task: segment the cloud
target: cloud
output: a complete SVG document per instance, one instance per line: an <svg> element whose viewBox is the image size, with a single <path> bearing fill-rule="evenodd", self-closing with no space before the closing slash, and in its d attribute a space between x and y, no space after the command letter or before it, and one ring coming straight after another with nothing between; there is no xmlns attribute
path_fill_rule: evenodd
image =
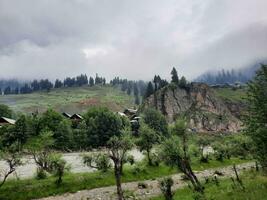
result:
<svg viewBox="0 0 267 200"><path fill-rule="evenodd" d="M26 0L22 1L8 0L0 0L0 77L5 78L17 77L27 79L48 77L52 79L76 75L80 73L91 75L98 73L108 78L112 78L116 75L133 79L149 79L156 73L168 78L170 70L173 66L177 67L179 72L190 78L197 76L205 70L224 67L240 67L265 56L266 49L267 17L265 9L267 5L266 0L237 0L233 3L229 0L220 1L178 0L169 0L165 1L157 0L138 0L134 1L126 0L57 0L53 1L41 0Z"/></svg>

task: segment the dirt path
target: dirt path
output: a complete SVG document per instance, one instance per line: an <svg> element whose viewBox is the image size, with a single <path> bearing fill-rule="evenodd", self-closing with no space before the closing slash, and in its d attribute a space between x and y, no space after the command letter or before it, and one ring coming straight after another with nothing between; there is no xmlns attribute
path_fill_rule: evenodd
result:
<svg viewBox="0 0 267 200"><path fill-rule="evenodd" d="M67 193L62 195L43 198L41 200L116 200L116 187L114 186L109 187L97 188L95 189L79 191L75 193ZM148 199L152 197L157 196L161 194L158 183L158 180L147 180L141 182L147 184L148 188L142 189L138 188L138 183L141 181L125 183L124 182L123 187L124 191L131 191L132 195L127 199ZM220 171L224 175L221 177L231 177L234 173L231 165L227 167L219 168L204 170L205 171L196 172L197 177L202 180L206 177L213 176L215 171ZM182 174L180 173L172 176L174 183L173 189L175 190L183 187L187 185L182 179ZM244 163L236 166L240 173L241 170L250 169L255 163Z"/></svg>

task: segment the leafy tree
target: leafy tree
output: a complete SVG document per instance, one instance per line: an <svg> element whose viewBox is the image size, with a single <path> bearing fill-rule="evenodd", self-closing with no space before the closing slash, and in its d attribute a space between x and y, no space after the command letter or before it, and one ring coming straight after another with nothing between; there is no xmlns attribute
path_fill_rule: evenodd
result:
<svg viewBox="0 0 267 200"><path fill-rule="evenodd" d="M71 126L71 122L69 120L63 119L58 125L55 132L54 131L53 137L55 140L55 147L58 149L64 150L68 150L72 148L73 146L73 134Z"/></svg>
<svg viewBox="0 0 267 200"><path fill-rule="evenodd" d="M52 131L53 132L55 132L60 123L63 119L63 116L57 112L52 109L48 109L47 111L43 113L39 120L40 120L39 122L42 130L43 129L48 129Z"/></svg>
<svg viewBox="0 0 267 200"><path fill-rule="evenodd" d="M0 159L4 161L7 165L7 170L1 170L0 175L1 179L0 184L0 188L3 186L7 179L11 174L15 172L16 168L22 165L23 164L21 160L21 153L16 150L18 149L14 146L12 146L8 148L3 149L5 150L0 151Z"/></svg>
<svg viewBox="0 0 267 200"><path fill-rule="evenodd" d="M77 125L79 126L71 131L73 131L73 140L74 140L73 144L73 148L80 151L83 150L87 150L91 148L90 146L88 149L88 142L87 127L86 123L83 121Z"/></svg>
<svg viewBox="0 0 267 200"><path fill-rule="evenodd" d="M247 128L246 132L250 136L252 140L255 145L255 155L261 164L263 168L267 169L267 156L266 158L267 150L267 65L262 65L260 69L256 73L255 77L248 85L247 97L248 105L248 113L245 117Z"/></svg>
<svg viewBox="0 0 267 200"><path fill-rule="evenodd" d="M120 136L113 136L108 142L107 146L108 150L108 154L114 165L114 173L116 181L118 200L122 200L124 199L121 184L121 178L123 171L123 164L124 166L126 159L127 161L127 152L133 148L133 145L132 140L130 136L130 131L124 130L122 135Z"/></svg>
<svg viewBox="0 0 267 200"><path fill-rule="evenodd" d="M139 138L138 138L136 143L141 152L145 151L147 156L148 162L149 165L153 165L153 163L151 157L151 151L153 147L157 142L158 144L159 138L155 131L147 125L146 124L142 124L139 130L139 134L140 134Z"/></svg>
<svg viewBox="0 0 267 200"><path fill-rule="evenodd" d="M179 80L177 71L175 67L174 66L171 72L172 77L171 78L171 82L177 85L179 84Z"/></svg>
<svg viewBox="0 0 267 200"><path fill-rule="evenodd" d="M92 147L105 146L107 142L112 136L117 135L119 134L120 130L122 127L122 122L120 117L106 108L102 107L93 107L88 110L88 112L84 115L84 119L86 124L86 130L88 138L87 140L88 142Z"/></svg>
<svg viewBox="0 0 267 200"><path fill-rule="evenodd" d="M151 128L155 130L157 134L165 136L168 134L168 124L164 116L158 111L152 108L149 108L145 110L144 109L143 116L144 114L143 118L144 122Z"/></svg>
<svg viewBox="0 0 267 200"><path fill-rule="evenodd" d="M29 139L26 145L26 150L32 155L35 162L37 166L37 170L40 171L52 172L51 171L50 159L53 154L52 148L54 145L53 133L50 131L44 131L38 136L36 136Z"/></svg>
<svg viewBox="0 0 267 200"><path fill-rule="evenodd" d="M159 180L160 188L164 196L165 200L173 200L174 192L172 192L172 189L171 189L174 183L173 179L170 177L166 177L168 178L163 178L160 182Z"/></svg>
<svg viewBox="0 0 267 200"><path fill-rule="evenodd" d="M1 104L0 105L0 117L4 117L11 118L12 116L12 111L7 105Z"/></svg>
<svg viewBox="0 0 267 200"><path fill-rule="evenodd" d="M202 194L204 193L204 189L201 184L200 182L194 173L191 167L190 159L187 146L188 146L187 141L187 137L185 121L177 120L172 130L172 132L174 135L164 141L162 146L161 153L162 158L165 162L166 164L171 166L176 167L185 174L185 175L192 184L194 189L194 191L198 192Z"/></svg>
<svg viewBox="0 0 267 200"><path fill-rule="evenodd" d="M49 163L50 167L49 168L51 173L53 173L57 178L57 180L55 182L58 187L62 182L62 178L65 172L70 170L70 165L69 167L64 159L63 159L61 154L52 154L49 159Z"/></svg>
<svg viewBox="0 0 267 200"><path fill-rule="evenodd" d="M14 131L14 140L18 142L19 147L20 151L22 148L22 144L23 146L26 142L29 136L28 133L28 127L27 123L28 125L27 119L25 115L21 115L17 120L15 124Z"/></svg>

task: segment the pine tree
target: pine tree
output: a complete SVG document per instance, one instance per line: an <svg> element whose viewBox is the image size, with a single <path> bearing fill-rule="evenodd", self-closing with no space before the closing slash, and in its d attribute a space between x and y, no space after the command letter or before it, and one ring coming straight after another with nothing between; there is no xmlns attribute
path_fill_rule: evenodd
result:
<svg viewBox="0 0 267 200"><path fill-rule="evenodd" d="M145 97L149 97L150 95L154 93L154 89L151 81L149 81L148 85L146 90Z"/></svg>
<svg viewBox="0 0 267 200"><path fill-rule="evenodd" d="M183 76L182 76L179 82L179 87L182 88L186 88L187 82L185 77Z"/></svg>
<svg viewBox="0 0 267 200"><path fill-rule="evenodd" d="M255 145L255 155L264 169L267 170L267 156L266 158L267 150L267 94L267 65L262 65L260 69L256 73L255 77L248 85L247 97L248 103L248 112L246 116L247 133L252 139Z"/></svg>
<svg viewBox="0 0 267 200"><path fill-rule="evenodd" d="M179 84L179 80L177 70L175 68L174 66L171 72L172 78L171 76L172 80L171 82L177 85Z"/></svg>

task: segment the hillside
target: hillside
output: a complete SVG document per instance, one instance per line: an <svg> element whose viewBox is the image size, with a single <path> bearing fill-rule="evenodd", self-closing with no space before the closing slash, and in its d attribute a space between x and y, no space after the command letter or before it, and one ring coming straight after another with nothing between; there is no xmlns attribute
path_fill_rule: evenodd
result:
<svg viewBox="0 0 267 200"><path fill-rule="evenodd" d="M169 122L173 122L178 117L183 116L187 118L190 126L193 130L204 132L209 131L218 131L235 132L241 129L240 113L245 107L240 94L245 95L244 91L237 90L233 90L229 88L223 89L213 89L203 83L192 83L185 89L169 85L155 92L154 94L147 98L142 107L142 109L149 107L156 108L164 114Z"/></svg>
<svg viewBox="0 0 267 200"><path fill-rule="evenodd" d="M130 96L118 89L110 86L98 86L90 87L86 86L84 87L73 87L67 88L53 89L49 92L36 92L29 94L10 95L0 96L0 104L5 104L7 105L16 112L22 112L31 113L36 111L41 112L45 110L50 107L60 112L79 113L85 112L89 106L99 105L107 107L113 111L119 111L127 107L134 107L134 100L132 96Z"/></svg>

